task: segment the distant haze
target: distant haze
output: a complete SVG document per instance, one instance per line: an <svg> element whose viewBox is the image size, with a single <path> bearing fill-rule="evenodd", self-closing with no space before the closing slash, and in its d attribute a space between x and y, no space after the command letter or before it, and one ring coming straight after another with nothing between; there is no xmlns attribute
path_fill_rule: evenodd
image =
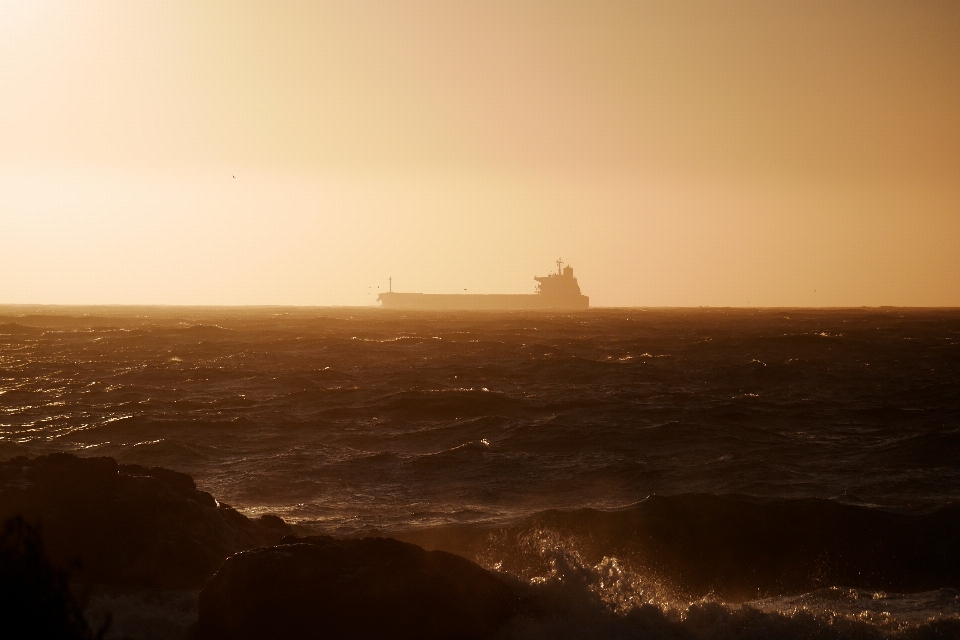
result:
<svg viewBox="0 0 960 640"><path fill-rule="evenodd" d="M371 304L392 275L395 291L529 293L559 257L571 265L592 305L716 305L751 306L960 305L960 2L401 2L65 2L0 0L0 303Z"/></svg>

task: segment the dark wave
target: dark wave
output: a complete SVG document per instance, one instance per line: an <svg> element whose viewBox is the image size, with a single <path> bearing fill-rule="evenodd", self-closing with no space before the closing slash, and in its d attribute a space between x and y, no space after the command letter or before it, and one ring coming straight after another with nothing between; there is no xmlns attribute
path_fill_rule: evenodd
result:
<svg viewBox="0 0 960 640"><path fill-rule="evenodd" d="M44 330L36 327L28 326L13 322L6 322L4 323L0 323L0 336L19 336L24 337L26 336L41 335Z"/></svg>
<svg viewBox="0 0 960 640"><path fill-rule="evenodd" d="M525 402L499 393L490 392L484 389L467 388L427 391L411 391L400 393L380 404L379 408L388 415L409 419L427 419L469 417L491 415L511 415L523 410Z"/></svg>
<svg viewBox="0 0 960 640"><path fill-rule="evenodd" d="M730 602L805 592L836 585L895 592L918 592L944 588L960 588L960 505L950 505L919 513L906 513L827 500L772 500L747 497L693 494L672 496L653 496L632 507L614 511L584 510L543 512L512 525L493 527L451 527L407 532L401 537L428 547L449 550L523 577L549 574L558 552L575 557L580 564L595 565L611 557L645 575L653 577L684 597L696 598L714 594Z"/></svg>

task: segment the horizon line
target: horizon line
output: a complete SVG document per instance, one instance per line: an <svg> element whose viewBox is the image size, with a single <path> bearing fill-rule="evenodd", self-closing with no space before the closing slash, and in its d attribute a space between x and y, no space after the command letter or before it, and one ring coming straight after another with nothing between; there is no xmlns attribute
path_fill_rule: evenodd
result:
<svg viewBox="0 0 960 640"><path fill-rule="evenodd" d="M618 310L727 309L750 310L836 310L881 309L943 310L960 310L960 305L838 305L816 306L796 305L750 306L732 305L599 305L580 310L546 309L517 310L505 309L421 310L391 309L376 305L313 305L291 304L188 304L166 303L0 303L0 310L7 308L102 308L106 309L139 308L178 309L372 309L392 312L441 313L475 313L522 312L549 313L553 312L582 313L594 310Z"/></svg>

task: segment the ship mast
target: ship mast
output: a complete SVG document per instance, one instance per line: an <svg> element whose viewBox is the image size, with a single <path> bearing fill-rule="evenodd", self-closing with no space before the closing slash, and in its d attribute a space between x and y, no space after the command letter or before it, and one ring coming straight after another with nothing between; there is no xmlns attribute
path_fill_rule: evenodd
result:
<svg viewBox="0 0 960 640"><path fill-rule="evenodd" d="M556 262L556 263L558 266L558 275L562 275L562 271L561 268L563 263L562 259L558 259Z"/></svg>
<svg viewBox="0 0 960 640"><path fill-rule="evenodd" d="M393 293L392 292L392 276L388 278L389 284L389 292Z"/></svg>

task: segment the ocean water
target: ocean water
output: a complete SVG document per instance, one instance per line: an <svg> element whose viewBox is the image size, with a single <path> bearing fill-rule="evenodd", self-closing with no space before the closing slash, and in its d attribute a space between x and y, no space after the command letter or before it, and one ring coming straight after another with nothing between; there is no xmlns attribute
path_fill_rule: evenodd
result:
<svg viewBox="0 0 960 640"><path fill-rule="evenodd" d="M236 309L0 307L0 458L65 451L187 471L203 490L249 514L274 513L310 532L338 535L389 535L461 553L546 595L557 610L504 632L517 637L809 637L951 637L960 618L960 593L935 572L955 570L960 532L960 311L887 309L812 310L650 309L591 310L583 313L408 313L366 309ZM822 579L768 577L765 566L790 570L820 562ZM885 548L870 549L875 529L900 532ZM868 574L847 572L842 562L855 555ZM751 579L731 577L735 570L756 563ZM947 564L918 574L917 565ZM933 556L904 556L931 547Z"/></svg>

